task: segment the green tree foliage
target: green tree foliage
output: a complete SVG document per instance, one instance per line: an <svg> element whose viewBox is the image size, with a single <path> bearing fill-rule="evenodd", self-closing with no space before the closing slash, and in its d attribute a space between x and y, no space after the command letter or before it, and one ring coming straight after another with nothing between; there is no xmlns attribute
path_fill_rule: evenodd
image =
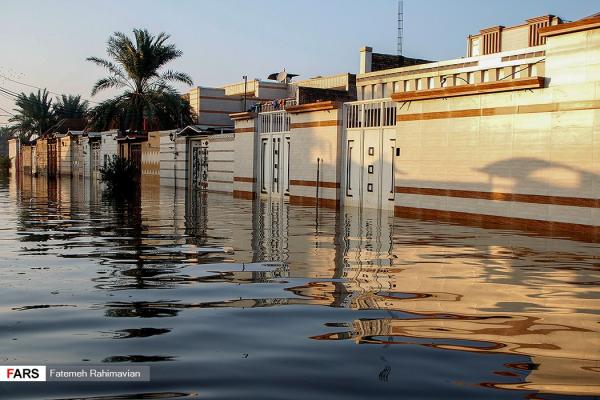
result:
<svg viewBox="0 0 600 400"><path fill-rule="evenodd" d="M104 130L114 127L124 130L143 131L145 119L153 128L167 129L191 123L191 110L188 102L182 98L170 84L178 82L192 85L192 80L187 74L163 69L167 64L183 54L174 45L166 42L171 37L163 32L155 36L144 29L134 29L132 39L120 32L114 33L107 42L107 53L109 60L90 56L88 60L104 68L109 75L97 81L92 89L92 95L110 89L123 91L119 95L104 101L92 109L90 114L92 130Z"/></svg>
<svg viewBox="0 0 600 400"><path fill-rule="evenodd" d="M16 108L13 110L17 113L8 120L12 123L11 130L24 140L28 141L32 135L36 134L40 135L57 122L56 116L53 109L52 100L49 96L49 92L45 89L36 91L38 93L33 92L28 95L24 93L20 93L17 97L15 101Z"/></svg>
<svg viewBox="0 0 600 400"><path fill-rule="evenodd" d="M80 119L85 117L88 111L89 103L87 100L82 100L80 95L64 95L64 94L56 99L56 102L53 106L53 110L58 119L69 118L76 119Z"/></svg>

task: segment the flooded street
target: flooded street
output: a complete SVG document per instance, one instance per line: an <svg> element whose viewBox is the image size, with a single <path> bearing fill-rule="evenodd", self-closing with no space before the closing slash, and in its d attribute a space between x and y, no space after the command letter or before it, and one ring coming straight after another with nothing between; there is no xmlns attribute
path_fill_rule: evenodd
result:
<svg viewBox="0 0 600 400"><path fill-rule="evenodd" d="M80 180L24 177L19 186L13 178L0 178L0 364L63 364L75 365L111 363L152 366L150 383L70 383L0 384L1 399L132 399L136 398L283 399L440 399L527 399L597 398L600 394L600 251L598 244L515 232L396 218L382 211L334 210L289 205L279 201L234 199L230 194L197 193L145 185L137 198L115 201L106 198L96 183Z"/></svg>

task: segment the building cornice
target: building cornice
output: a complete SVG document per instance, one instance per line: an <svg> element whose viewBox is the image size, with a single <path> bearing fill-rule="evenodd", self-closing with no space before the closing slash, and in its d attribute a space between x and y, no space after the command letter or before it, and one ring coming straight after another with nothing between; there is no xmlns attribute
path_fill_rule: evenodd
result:
<svg viewBox="0 0 600 400"><path fill-rule="evenodd" d="M451 87L393 93L391 97L394 101L400 102L424 100L470 95L474 95L515 90L530 89L544 87L545 77L534 77L532 78L523 78L510 80L489 82L456 86Z"/></svg>
<svg viewBox="0 0 600 400"><path fill-rule="evenodd" d="M592 29L600 28L600 17L592 17L568 23L559 24L542 28L539 31L540 36L545 37L555 36L565 34Z"/></svg>
<svg viewBox="0 0 600 400"><path fill-rule="evenodd" d="M333 101L322 101L318 102L303 104L289 107L285 110L289 113L299 113L317 111L332 110L340 107L340 103Z"/></svg>

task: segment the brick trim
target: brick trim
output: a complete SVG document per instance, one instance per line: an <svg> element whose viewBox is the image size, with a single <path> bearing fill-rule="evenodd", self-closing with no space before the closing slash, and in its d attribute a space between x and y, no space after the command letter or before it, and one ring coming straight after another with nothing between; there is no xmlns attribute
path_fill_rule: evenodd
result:
<svg viewBox="0 0 600 400"><path fill-rule="evenodd" d="M234 133L253 133L255 130L255 128L253 127L249 128L236 128L234 129Z"/></svg>
<svg viewBox="0 0 600 400"><path fill-rule="evenodd" d="M559 35L597 28L600 28L600 17L594 17L592 18L587 18L580 20L568 23L566 23L540 28L539 33L541 37L547 37Z"/></svg>
<svg viewBox="0 0 600 400"><path fill-rule="evenodd" d="M322 102L317 102L297 105L286 108L287 113L299 113L317 111L330 110L339 108L340 104L334 101L320 101Z"/></svg>
<svg viewBox="0 0 600 400"><path fill-rule="evenodd" d="M239 112L237 113L230 113L229 115L232 120L236 120L253 119L256 117L256 113L248 112Z"/></svg>
<svg viewBox="0 0 600 400"><path fill-rule="evenodd" d="M533 78L524 78L509 80L488 82L476 84L472 84L425 90L417 90L405 92L392 93L391 99L397 102L425 100L452 97L500 92L518 90L540 88L544 86L545 77L535 77Z"/></svg>
<svg viewBox="0 0 600 400"><path fill-rule="evenodd" d="M538 204L555 205L596 208L600 208L600 199L572 197L537 195L513 193L491 192L463 190L426 188L408 187L395 186L395 193L424 195L477 199L500 201L509 201Z"/></svg>
<svg viewBox="0 0 600 400"><path fill-rule="evenodd" d="M548 112L586 110L600 109L600 100L589 100L585 101L577 101L558 103L538 104L514 106L485 108L457 110L455 111L449 111L407 114L397 114L397 121L406 121L455 118L489 116L537 113Z"/></svg>
<svg viewBox="0 0 600 400"><path fill-rule="evenodd" d="M325 121L316 121L301 123L291 123L290 125L290 129L297 129L315 127L324 127L337 126L341 126L341 121L339 120L327 120Z"/></svg>
<svg viewBox="0 0 600 400"><path fill-rule="evenodd" d="M254 178L250 177L234 177L234 181L237 182L255 183L256 180Z"/></svg>
<svg viewBox="0 0 600 400"><path fill-rule="evenodd" d="M227 114L227 115L231 114L231 111L215 110L209 110L201 109L197 112L200 114L202 113L217 114Z"/></svg>
<svg viewBox="0 0 600 400"><path fill-rule="evenodd" d="M315 187L317 186L317 182L312 180L290 180L290 185L295 186L302 186ZM320 181L319 183L319 187L328 188L340 188L340 183L334 182Z"/></svg>

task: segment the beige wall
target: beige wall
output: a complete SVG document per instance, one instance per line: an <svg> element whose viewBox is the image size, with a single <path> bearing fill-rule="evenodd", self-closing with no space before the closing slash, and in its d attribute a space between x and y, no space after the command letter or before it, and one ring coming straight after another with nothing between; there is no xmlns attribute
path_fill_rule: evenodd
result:
<svg viewBox="0 0 600 400"><path fill-rule="evenodd" d="M36 142L36 157L34 162L36 163L36 172L43 175L47 174L47 161L48 163L47 154L47 140L43 139L38 139Z"/></svg>
<svg viewBox="0 0 600 400"><path fill-rule="evenodd" d="M208 141L208 189L212 191L225 192L233 193L234 159L235 134L220 134L206 137Z"/></svg>
<svg viewBox="0 0 600 400"><path fill-rule="evenodd" d="M57 172L60 175L71 175L71 152L72 140L71 136L66 136L61 138L57 138L57 155L58 159Z"/></svg>
<svg viewBox="0 0 600 400"><path fill-rule="evenodd" d="M19 156L18 151L19 153L18 144L18 139L11 139L9 140L8 141L8 155L10 163L10 167L9 165L11 175L14 175L17 168L18 160Z"/></svg>
<svg viewBox="0 0 600 400"><path fill-rule="evenodd" d="M177 137L174 142L170 140L169 133L175 134L177 130L160 131L160 184L173 187L185 187L186 181L187 153L186 137Z"/></svg>
<svg viewBox="0 0 600 400"><path fill-rule="evenodd" d="M234 146L235 150L234 169L234 182L233 187L235 196L253 196L257 173L255 169L256 164L254 159L255 155L255 119L241 119L235 120L235 133Z"/></svg>
<svg viewBox="0 0 600 400"><path fill-rule="evenodd" d="M600 199L600 47L600 29L581 32L548 38L546 58L547 88L416 101L398 107L399 117L426 114L427 118L409 121L399 121L397 125L397 140L402 155L397 159L396 185L401 187L445 189L519 194L581 199ZM545 204L520 201L499 201L452 196L398 193L395 206L452 211L600 226L600 211L598 207L577 205L575 200L569 205ZM449 118L446 114L442 117L427 113L452 112L458 117L463 110L486 109L485 116ZM507 112L506 107L520 107Z"/></svg>
<svg viewBox="0 0 600 400"><path fill-rule="evenodd" d="M291 113L291 123L290 136L291 140L290 161L290 196L295 196L315 198L316 194L317 166L317 159L320 159L319 176L319 198L337 201L339 196L339 187L334 187L340 183L339 171L341 155L341 109L337 109L296 113Z"/></svg>

